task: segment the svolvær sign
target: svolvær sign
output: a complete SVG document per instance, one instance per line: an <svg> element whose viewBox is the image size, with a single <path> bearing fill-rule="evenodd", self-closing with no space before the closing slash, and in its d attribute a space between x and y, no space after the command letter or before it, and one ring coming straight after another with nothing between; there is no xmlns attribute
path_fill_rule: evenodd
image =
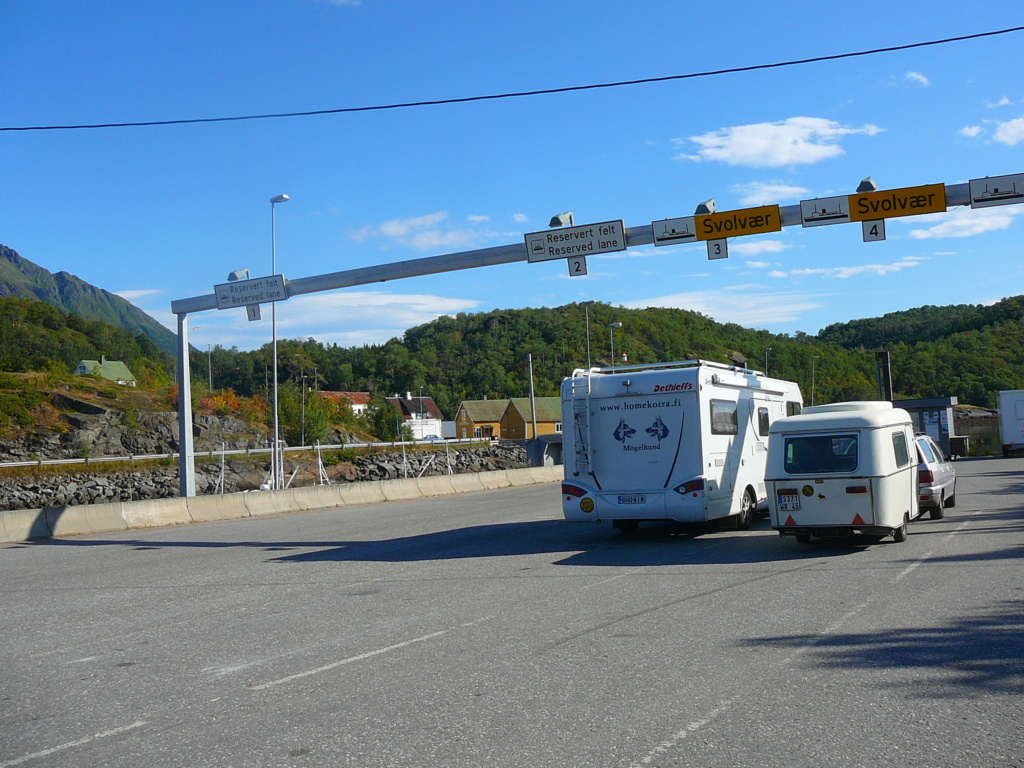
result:
<svg viewBox="0 0 1024 768"><path fill-rule="evenodd" d="M947 209L944 183L849 195L850 221L870 221L888 218L943 212Z"/></svg>
<svg viewBox="0 0 1024 768"><path fill-rule="evenodd" d="M548 231L529 233L524 235L529 263L564 258L572 258L626 250L625 229L622 219L591 224L553 229Z"/></svg>
<svg viewBox="0 0 1024 768"><path fill-rule="evenodd" d="M782 227L781 213L778 204L754 208L737 210L705 215L695 216L696 232L696 240L717 240L737 236L781 231Z"/></svg>

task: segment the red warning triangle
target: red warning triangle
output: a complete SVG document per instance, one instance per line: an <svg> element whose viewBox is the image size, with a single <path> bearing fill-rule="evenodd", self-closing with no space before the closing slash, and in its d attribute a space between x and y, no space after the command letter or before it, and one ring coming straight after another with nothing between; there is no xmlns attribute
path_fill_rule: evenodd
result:
<svg viewBox="0 0 1024 768"><path fill-rule="evenodd" d="M858 513L855 516L852 522L853 525L864 525L865 522Z"/></svg>
<svg viewBox="0 0 1024 768"><path fill-rule="evenodd" d="M784 524L786 526L795 526L796 524L794 520L790 514Z"/></svg>

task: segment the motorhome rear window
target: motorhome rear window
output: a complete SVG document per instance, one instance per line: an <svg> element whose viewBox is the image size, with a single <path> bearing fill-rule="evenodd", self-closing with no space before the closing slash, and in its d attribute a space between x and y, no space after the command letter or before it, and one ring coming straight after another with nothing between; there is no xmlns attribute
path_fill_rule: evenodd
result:
<svg viewBox="0 0 1024 768"><path fill-rule="evenodd" d="M849 473L855 471L858 465L858 434L839 434L786 437L784 441L784 471L790 474Z"/></svg>
<svg viewBox="0 0 1024 768"><path fill-rule="evenodd" d="M731 435L738 434L738 427L737 406L735 402L726 401L710 400L711 414L711 430L712 434L723 435Z"/></svg>
<svg viewBox="0 0 1024 768"><path fill-rule="evenodd" d="M786 415L788 416L799 415L802 411L802 403L794 401L786 401Z"/></svg>
<svg viewBox="0 0 1024 768"><path fill-rule="evenodd" d="M910 454L905 432L893 432L892 437L894 450L894 454L897 467L904 467L910 463Z"/></svg>
<svg viewBox="0 0 1024 768"><path fill-rule="evenodd" d="M768 437L770 430L770 423L769 412L766 407L760 407L757 409L758 421L758 432L759 436Z"/></svg>

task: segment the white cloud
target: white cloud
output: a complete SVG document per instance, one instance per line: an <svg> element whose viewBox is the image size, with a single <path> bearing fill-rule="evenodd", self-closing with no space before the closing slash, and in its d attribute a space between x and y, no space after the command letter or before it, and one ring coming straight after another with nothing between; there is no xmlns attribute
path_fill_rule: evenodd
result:
<svg viewBox="0 0 1024 768"><path fill-rule="evenodd" d="M529 221L529 219L527 215L521 213L517 213L513 215L513 220L518 223L525 223Z"/></svg>
<svg viewBox="0 0 1024 768"><path fill-rule="evenodd" d="M977 126L965 126L960 129L959 133L963 136L971 138L976 137L983 131L983 127L975 125Z"/></svg>
<svg viewBox="0 0 1024 768"><path fill-rule="evenodd" d="M485 215L471 215L467 217L468 221L475 223L489 222L492 217Z"/></svg>
<svg viewBox="0 0 1024 768"><path fill-rule="evenodd" d="M914 71L908 71L905 75L906 79L916 82L924 86L930 85L929 79L921 73Z"/></svg>
<svg viewBox="0 0 1024 768"><path fill-rule="evenodd" d="M1013 147L1024 140L1024 117L1006 122L1000 123L997 128L994 135L995 140Z"/></svg>
<svg viewBox="0 0 1024 768"><path fill-rule="evenodd" d="M844 279L864 275L875 275L880 276L897 272L910 268L918 266L924 259L920 257L908 257L900 261L887 264L875 264L852 266L830 267L796 269L787 271L775 270L768 275L777 279L808 277L820 277L824 279Z"/></svg>
<svg viewBox="0 0 1024 768"><path fill-rule="evenodd" d="M731 242L729 248L731 252L744 256L755 256L764 253L778 253L791 247L790 245L777 240L745 240L741 242Z"/></svg>
<svg viewBox="0 0 1024 768"><path fill-rule="evenodd" d="M128 290L113 292L117 295L128 301L133 303L138 299L150 296L159 295L164 292L160 289L138 289L136 290Z"/></svg>
<svg viewBox="0 0 1024 768"><path fill-rule="evenodd" d="M775 167L814 163L842 155L844 151L838 143L845 137L858 134L875 135L883 130L871 124L858 128L848 127L831 120L809 117L793 117L782 121L729 127L702 135L689 137L688 141L700 145L698 156L681 154L676 159L699 159L756 167ZM673 139L674 145L683 146L687 140Z"/></svg>
<svg viewBox="0 0 1024 768"><path fill-rule="evenodd" d="M775 181L777 182L756 182L733 186L732 191L739 196L740 205L753 206L765 205L787 200L797 200L809 193L808 189Z"/></svg>
<svg viewBox="0 0 1024 768"><path fill-rule="evenodd" d="M910 236L916 239L924 239L958 237L967 237L1007 229L1011 224L1014 217L1023 212L1015 207L982 208L981 209L959 208L929 217L914 217L914 221L927 221L934 224L926 229L915 229L910 232Z"/></svg>
<svg viewBox="0 0 1024 768"><path fill-rule="evenodd" d="M749 268L756 269L764 269L773 266L772 262L754 261L747 261L746 263Z"/></svg>
<svg viewBox="0 0 1024 768"><path fill-rule="evenodd" d="M631 302L624 304L627 308L659 307L683 309L699 312L721 323L732 322L748 327L765 327L769 325L799 321L805 313L825 306L825 296L798 292L775 292L765 291L757 286L734 286L726 289L715 289L680 293Z"/></svg>
<svg viewBox="0 0 1024 768"><path fill-rule="evenodd" d="M1004 95L998 102L990 102L986 105L990 108L994 108L1011 105L1013 103L1008 97Z"/></svg>
<svg viewBox="0 0 1024 768"><path fill-rule="evenodd" d="M472 249L483 238L493 234L472 229L461 229L447 225L448 213L441 211L417 217L388 220L377 226L368 226L349 232L350 237L359 242L373 238L381 238L390 240L397 244L408 246L418 250L449 249ZM468 221L475 222L487 221L490 217L470 216Z"/></svg>

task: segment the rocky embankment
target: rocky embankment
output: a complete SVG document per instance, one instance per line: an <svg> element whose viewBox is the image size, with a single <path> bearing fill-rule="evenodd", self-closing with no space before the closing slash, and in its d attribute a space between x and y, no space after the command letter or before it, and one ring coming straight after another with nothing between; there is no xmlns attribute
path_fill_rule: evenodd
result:
<svg viewBox="0 0 1024 768"><path fill-rule="evenodd" d="M60 432L30 434L14 440L0 440L0 463L60 459L168 455L178 451L176 414L172 412L140 412L131 415L97 408L88 403L74 401L75 411L64 416L70 428ZM154 466L152 462L137 462L125 469L122 463L115 469L108 465L71 465L66 469L21 467L0 472L0 509L28 509L173 497L179 494L178 466ZM358 452L354 450L322 452L323 469L329 481L338 483L455 473L470 473L527 466L524 447L495 445L454 448L439 444L431 450ZM197 494L227 493L258 489L268 478L269 454L238 457L203 459L202 452L266 448L266 438L238 419L197 415L194 426L194 448L197 454L196 485ZM321 470L315 454L286 453L283 469L291 488L321 483ZM335 432L328 436L329 444L355 443L355 436Z"/></svg>

